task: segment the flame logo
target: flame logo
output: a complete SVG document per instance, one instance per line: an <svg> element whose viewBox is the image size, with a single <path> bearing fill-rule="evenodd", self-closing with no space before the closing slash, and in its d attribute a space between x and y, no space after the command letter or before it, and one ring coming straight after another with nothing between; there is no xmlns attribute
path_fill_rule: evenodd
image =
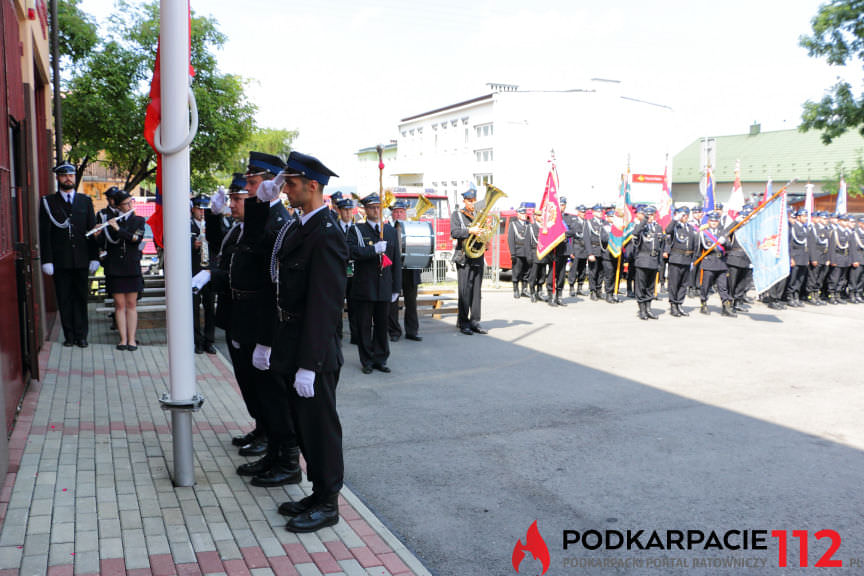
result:
<svg viewBox="0 0 864 576"><path fill-rule="evenodd" d="M769 236L760 241L757 242L757 248L760 250L767 250L777 248L779 245L779 234L774 234L776 235Z"/></svg>
<svg viewBox="0 0 864 576"><path fill-rule="evenodd" d="M535 520L526 533L525 545L519 539L514 547L512 558L512 563L514 570L518 573L521 562L525 558L526 552L530 552L533 558L541 562L543 569L541 575L546 573L550 565L550 555L546 543L540 534Z"/></svg>

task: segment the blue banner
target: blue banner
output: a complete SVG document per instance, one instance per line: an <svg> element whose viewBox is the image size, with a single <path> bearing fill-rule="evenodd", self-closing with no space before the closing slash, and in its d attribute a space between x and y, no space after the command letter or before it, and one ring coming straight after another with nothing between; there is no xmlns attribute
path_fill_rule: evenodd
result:
<svg viewBox="0 0 864 576"><path fill-rule="evenodd" d="M734 233L753 264L753 281L758 294L766 291L789 275L790 265L788 231L788 223L786 213L786 194L783 193L759 211Z"/></svg>

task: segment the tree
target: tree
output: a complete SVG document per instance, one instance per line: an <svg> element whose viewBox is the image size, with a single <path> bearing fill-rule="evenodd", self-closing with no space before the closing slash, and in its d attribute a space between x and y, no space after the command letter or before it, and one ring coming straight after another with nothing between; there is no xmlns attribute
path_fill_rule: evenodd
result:
<svg viewBox="0 0 864 576"><path fill-rule="evenodd" d="M64 143L70 148L70 159L79 163L79 173L101 155L127 179L123 188L130 190L155 175L155 156L143 137L143 124L159 33L158 2L132 4L121 0L111 18L106 37L74 72L65 87L67 95L64 101ZM253 131L256 107L245 98L243 78L233 75L219 73L214 52L224 44L225 38L212 18L198 17L192 13L191 61L195 71L192 87L197 103L199 122L197 134L190 147L191 187L195 190L209 190L216 186L215 172L230 170L239 147ZM61 0L61 3L76 5L77 0Z"/></svg>
<svg viewBox="0 0 864 576"><path fill-rule="evenodd" d="M830 65L841 66L855 62L864 62L864 0L833 0L822 5L811 21L813 35L799 37L800 45L808 50L808 54L813 57L826 57ZM807 101L803 106L801 130L806 132L811 129L822 130L822 141L827 144L850 129L857 129L864 136L864 95L856 96L848 82L841 80L831 88L828 94L819 102Z"/></svg>

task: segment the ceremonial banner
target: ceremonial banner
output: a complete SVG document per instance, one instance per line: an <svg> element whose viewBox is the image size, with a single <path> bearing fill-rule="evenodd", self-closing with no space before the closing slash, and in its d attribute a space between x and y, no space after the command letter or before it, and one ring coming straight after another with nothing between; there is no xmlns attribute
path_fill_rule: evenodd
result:
<svg viewBox="0 0 864 576"><path fill-rule="evenodd" d="M634 216L630 200L630 176L629 169L627 175L622 180L617 201L616 202L615 214L611 220L611 227L608 245L608 249L614 258L618 258L621 254L623 247L630 238L634 225Z"/></svg>
<svg viewBox="0 0 864 576"><path fill-rule="evenodd" d="M757 294L764 292L789 275L790 265L788 235L788 220L786 214L786 193L784 192L745 223L734 234L750 258L753 268L753 280Z"/></svg>
<svg viewBox="0 0 864 576"><path fill-rule="evenodd" d="M539 209L535 214L539 228L536 251L538 259L542 259L561 242L565 239L566 227L564 223L557 195L557 173L554 163L550 163L550 167L542 200Z"/></svg>
<svg viewBox="0 0 864 576"><path fill-rule="evenodd" d="M710 166L707 166L704 184L704 189L703 194L704 198L703 205L703 213L702 224L707 224L709 213L715 210L714 189L714 181Z"/></svg>
<svg viewBox="0 0 864 576"><path fill-rule="evenodd" d="M804 209L805 208L807 212L807 222L809 226L812 222L812 215L814 204L814 184L808 183L805 187L806 192Z"/></svg>
<svg viewBox="0 0 864 576"><path fill-rule="evenodd" d="M736 161L735 178L729 199L726 206L726 211L728 216L731 220L735 220L744 205L744 199L743 190L740 179L740 161Z"/></svg>
<svg viewBox="0 0 864 576"><path fill-rule="evenodd" d="M672 205L671 188L668 177L668 165L664 167L664 173L662 179L662 189L657 208L656 220L664 231L670 221L672 216L671 211Z"/></svg>
<svg viewBox="0 0 864 576"><path fill-rule="evenodd" d="M764 193L763 198L760 202L760 205L766 203L772 195L772 180L771 181L770 177L766 183L766 185Z"/></svg>
<svg viewBox="0 0 864 576"><path fill-rule="evenodd" d="M839 214L847 214L847 186L845 180L843 176L841 176L836 203L835 211Z"/></svg>
<svg viewBox="0 0 864 576"><path fill-rule="evenodd" d="M157 186L156 193L156 206L153 212L146 222L150 227L153 233L153 237L154 243L161 248L164 248L163 241L163 225L162 202L162 197L160 189Z"/></svg>

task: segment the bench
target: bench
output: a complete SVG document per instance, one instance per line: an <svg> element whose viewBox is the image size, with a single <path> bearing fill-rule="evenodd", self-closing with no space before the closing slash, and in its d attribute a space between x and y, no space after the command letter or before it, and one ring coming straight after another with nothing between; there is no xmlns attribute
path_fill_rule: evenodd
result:
<svg viewBox="0 0 864 576"><path fill-rule="evenodd" d="M458 313L457 299L457 289L449 287L442 287L429 286L418 288L418 293L417 302L419 315L433 316L434 318L438 318L444 314L451 314Z"/></svg>

